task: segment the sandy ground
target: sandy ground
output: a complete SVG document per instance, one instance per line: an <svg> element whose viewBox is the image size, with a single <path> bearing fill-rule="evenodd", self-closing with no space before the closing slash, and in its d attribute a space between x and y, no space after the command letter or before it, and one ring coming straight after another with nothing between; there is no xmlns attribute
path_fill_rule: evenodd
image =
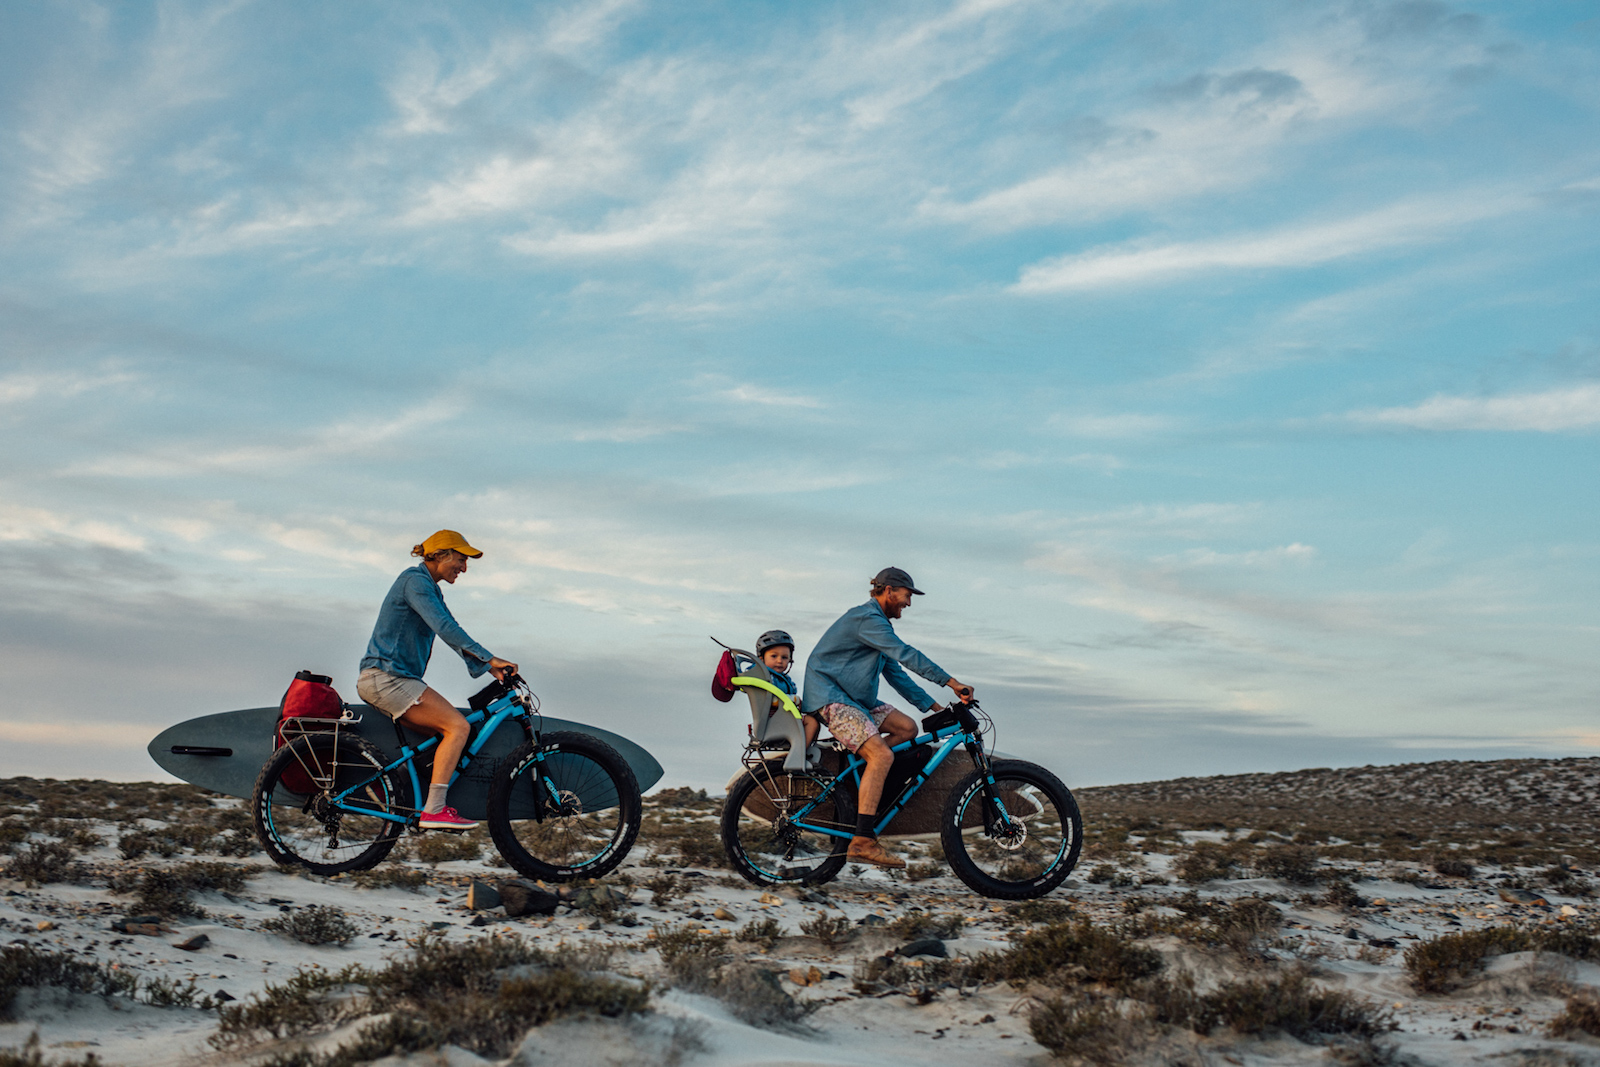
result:
<svg viewBox="0 0 1600 1067"><path fill-rule="evenodd" d="M642 887L631 890L637 925L599 924L589 915L564 911L553 918L517 920L466 909L466 882L509 877L510 871L474 862L440 864L433 884L420 890L372 889L264 869L241 894L199 893L206 918L176 922L157 936L115 933L111 921L128 914L129 900L101 888L0 882L0 942L54 949L243 998L304 968L381 963L430 930L456 940L514 931L553 946L616 945L615 970L644 977L660 975L660 961L649 943L653 925L691 921L730 932L753 918L776 917L788 935L765 954L751 949L750 959L804 975L814 966L823 978L814 984L784 983L798 999L819 1004L801 1028L780 1032L746 1026L712 999L670 990L655 997L655 1013L629 1022L568 1020L534 1032L513 1059L515 1063L648 1063L806 1065L921 1063L932 1065L1046 1063L1050 1056L1028 1036L1026 993L1004 984L963 992L948 990L921 1006L905 994L861 995L852 980L857 963L897 944L871 928L835 952L798 932L801 923L821 913L892 920L914 909L967 916L964 935L945 944L953 957L1002 950L1017 929L999 904L976 897L950 876L915 882L874 871L844 873L818 902L793 889L771 891L745 884L726 871L676 868L692 889L666 907L654 907ZM1312 962L1322 983L1351 989L1391 1007L1400 1028L1391 1038L1403 1059L1426 1064L1600 1064L1600 1047L1542 1036L1562 1001L1533 991L1554 968L1565 982L1600 987L1600 967L1520 954L1497 957L1479 985L1451 997L1418 997L1401 968L1401 952L1420 938L1514 920L1559 924L1600 905L1552 895L1547 907L1508 904L1481 883L1438 888L1371 880L1356 883L1372 904L1357 915L1304 902L1309 889L1256 879L1212 883L1199 889L1206 898L1277 897L1286 921L1273 955ZM34 1030L52 1057L92 1051L110 1065L220 1064L240 1061L207 1045L216 1023L212 1013L47 991L25 992L16 1005L19 1021L0 1025L0 1046L20 1046ZM1243 1064L1329 1063L1326 1050L1293 1042L1231 1039L1224 1035L1169 1049L1168 1063ZM346 947L308 946L259 929L262 922L307 904L333 905L346 913L364 932ZM1054 895L1099 922L1115 921L1128 897L1176 898L1190 887L1150 885L1118 889L1074 880ZM662 872L637 850L621 871L640 881ZM458 1049L411 1060L459 1064L485 1062ZM1160 876L1171 858L1148 853L1141 874ZM1155 946L1178 962L1192 949L1175 941ZM173 947L199 932L211 940L196 952ZM84 858L112 863L116 850L102 845ZM722 907L733 919L711 918Z"/></svg>

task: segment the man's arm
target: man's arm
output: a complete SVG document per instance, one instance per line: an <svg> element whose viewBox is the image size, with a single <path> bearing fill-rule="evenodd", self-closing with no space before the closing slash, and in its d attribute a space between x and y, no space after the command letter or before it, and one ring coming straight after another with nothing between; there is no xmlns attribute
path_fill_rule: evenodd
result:
<svg viewBox="0 0 1600 1067"><path fill-rule="evenodd" d="M890 657L895 663L895 670L900 665L940 686L946 685L951 676L922 653L898 638L887 619L875 613L862 620L858 636L862 643ZM886 665L883 676L901 693L911 699L901 682L897 682ZM913 685L908 678L904 678L904 672L900 672L905 685Z"/></svg>
<svg viewBox="0 0 1600 1067"><path fill-rule="evenodd" d="M914 682L901 666L892 660L884 662L882 674L892 687L921 711L925 713L936 705L936 701Z"/></svg>
<svg viewBox="0 0 1600 1067"><path fill-rule="evenodd" d="M406 600L436 635L462 656L472 677L476 678L489 670L495 659L489 651L474 641L454 619L432 581L418 574L405 584L404 593Z"/></svg>

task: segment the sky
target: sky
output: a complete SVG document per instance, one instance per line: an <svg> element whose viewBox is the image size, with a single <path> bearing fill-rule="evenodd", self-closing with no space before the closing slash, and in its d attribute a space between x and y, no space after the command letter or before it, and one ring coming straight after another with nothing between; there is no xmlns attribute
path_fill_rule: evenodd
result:
<svg viewBox="0 0 1600 1067"><path fill-rule="evenodd" d="M884 565L905 567L925 592L897 625L900 635L978 691L1003 750L1045 763L1072 786L1318 766L1599 754L1600 518L1600 3L967 0L954 3L51 3L9 6L0 38L0 450L0 776L158 778L144 745L165 726L203 713L275 704L296 669L329 673L348 701L379 602L415 542L445 526L486 552L445 595L469 634L522 667L550 714L613 728L654 751L672 784L720 788L736 768L748 714L708 695L719 640L746 647L773 626L795 634L799 659ZM427 680L459 703L479 686L441 644Z"/></svg>

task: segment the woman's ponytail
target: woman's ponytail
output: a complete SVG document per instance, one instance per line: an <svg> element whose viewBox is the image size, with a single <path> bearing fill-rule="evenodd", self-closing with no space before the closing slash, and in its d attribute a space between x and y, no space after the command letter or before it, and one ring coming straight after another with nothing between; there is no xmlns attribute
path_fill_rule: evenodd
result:
<svg viewBox="0 0 1600 1067"><path fill-rule="evenodd" d="M410 554L415 557L425 557L424 546L421 544L417 544L412 549Z"/></svg>

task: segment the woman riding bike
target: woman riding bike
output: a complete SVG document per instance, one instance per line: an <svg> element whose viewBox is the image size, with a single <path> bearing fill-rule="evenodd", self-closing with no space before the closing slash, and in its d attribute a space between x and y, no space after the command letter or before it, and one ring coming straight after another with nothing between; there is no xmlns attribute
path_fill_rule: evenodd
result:
<svg viewBox="0 0 1600 1067"><path fill-rule="evenodd" d="M470 637L454 619L444 601L438 582L454 583L468 569L468 560L483 556L456 531L441 529L411 550L423 562L400 573L384 599L358 676L357 693L364 701L419 732L441 735L434 761L429 792L419 825L424 829L467 830L478 825L445 805L448 784L469 740L470 727L464 716L445 698L422 680L437 636L461 655L474 679L489 671L499 681L517 673L517 664L494 656Z"/></svg>

